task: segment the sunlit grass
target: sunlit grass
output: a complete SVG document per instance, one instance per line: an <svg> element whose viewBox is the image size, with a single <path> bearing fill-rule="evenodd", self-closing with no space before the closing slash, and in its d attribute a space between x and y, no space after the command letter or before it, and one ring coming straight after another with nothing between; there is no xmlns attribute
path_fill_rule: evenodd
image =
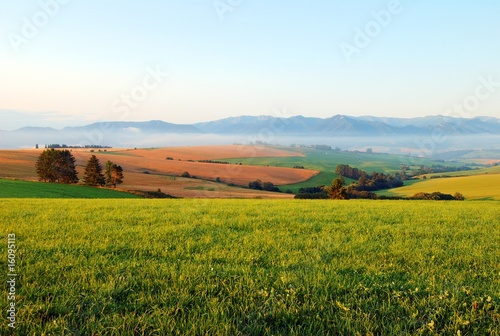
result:
<svg viewBox="0 0 500 336"><path fill-rule="evenodd" d="M495 202L351 201L163 200L14 200L0 200L0 222L2 234L16 233L19 281L18 294L18 333L24 335L41 334L178 335L291 335L366 334L382 335L429 334L498 335L500 312L500 227L500 204ZM8 333L7 323L1 323L0 334ZM0 295L0 305L6 308L6 295ZM6 269L6 258L0 258L0 269Z"/></svg>
<svg viewBox="0 0 500 336"><path fill-rule="evenodd" d="M500 174L485 174L481 175L474 175L461 177L443 178L436 178L424 180L420 180L416 183L399 188L387 190L384 194L389 195L393 195L406 197L410 197L417 193L422 192L432 193L438 191L443 193L452 194L459 192L465 196L467 200L500 200Z"/></svg>

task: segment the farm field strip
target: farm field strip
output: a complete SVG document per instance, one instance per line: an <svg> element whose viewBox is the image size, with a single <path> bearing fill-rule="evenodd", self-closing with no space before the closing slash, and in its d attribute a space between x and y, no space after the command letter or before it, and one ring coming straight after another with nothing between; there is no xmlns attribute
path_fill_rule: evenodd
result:
<svg viewBox="0 0 500 336"><path fill-rule="evenodd" d="M475 175L459 177L443 178L438 178L423 180L410 185L388 190L383 194L390 195L403 196L408 197L420 192L425 192L430 193L438 191L443 193L452 194L459 192L463 194L468 200L479 200L477 199L493 200L500 201L500 174L484 174L482 175Z"/></svg>

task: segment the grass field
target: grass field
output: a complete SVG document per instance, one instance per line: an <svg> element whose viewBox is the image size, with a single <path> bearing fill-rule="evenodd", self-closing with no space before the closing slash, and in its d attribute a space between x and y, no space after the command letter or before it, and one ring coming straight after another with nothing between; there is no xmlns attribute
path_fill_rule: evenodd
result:
<svg viewBox="0 0 500 336"><path fill-rule="evenodd" d="M0 269L7 270L7 233L16 234L16 281L17 334L22 335L355 335L499 335L500 325L500 226L500 202L326 201L196 200L82 200L55 200L7 199L0 202L0 231L4 239ZM9 334L6 320L0 324L0 334ZM5 292L0 297L0 307L7 307L7 296Z"/></svg>
<svg viewBox="0 0 500 336"><path fill-rule="evenodd" d="M108 189L104 189L82 186L68 185L48 183L13 180L0 179L0 198L138 198L138 196L128 193Z"/></svg>

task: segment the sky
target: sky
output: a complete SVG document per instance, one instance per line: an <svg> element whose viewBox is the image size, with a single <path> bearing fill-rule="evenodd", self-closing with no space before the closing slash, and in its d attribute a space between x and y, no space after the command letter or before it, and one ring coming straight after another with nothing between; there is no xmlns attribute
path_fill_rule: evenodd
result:
<svg viewBox="0 0 500 336"><path fill-rule="evenodd" d="M484 116L500 117L500 1L428 0L372 1L304 0L271 1L255 0L160 0L127 1L93 0L4 0L0 5L0 129L8 130L24 126L75 126L97 121L131 121L162 120L174 123L191 123L244 115L269 115L283 117L298 115L327 118L337 114L357 116L411 117L445 115L465 117Z"/></svg>

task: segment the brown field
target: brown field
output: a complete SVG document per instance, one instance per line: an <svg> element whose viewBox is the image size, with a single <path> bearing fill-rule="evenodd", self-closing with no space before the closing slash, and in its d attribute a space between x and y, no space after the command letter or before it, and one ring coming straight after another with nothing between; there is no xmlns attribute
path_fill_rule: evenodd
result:
<svg viewBox="0 0 500 336"><path fill-rule="evenodd" d="M167 157L171 157L177 160L214 160L226 158L272 157L304 156L304 154L297 152L293 152L269 147L261 146L231 145L224 146L210 146L178 147L151 149L137 149L113 150L113 151L136 155L144 157L153 158L164 160Z"/></svg>
<svg viewBox="0 0 500 336"><path fill-rule="evenodd" d="M309 179L319 172L312 170L272 167L195 162L195 160L218 160L227 158L269 157L300 156L304 154L260 146L241 146L233 145L226 146L186 147L151 149L109 149L105 152L96 150L92 153L87 149L73 149L73 153L77 161L79 176L83 176L83 168L90 155L95 154L103 165L108 159L123 167L125 174L124 184L119 187L125 190L147 190L156 191L159 187L164 192L175 196L186 197L239 197L252 198L256 197L287 198L292 196L284 194L263 192L227 186L226 184L231 184L243 186L254 180L269 181L277 185L291 184L301 182ZM36 180L35 163L38 156L43 149L34 150L0 150L0 177L15 178L30 180ZM186 171L197 179L174 178L171 176L179 176ZM224 184L213 182L218 176ZM165 160L168 156L175 160Z"/></svg>
<svg viewBox="0 0 500 336"><path fill-rule="evenodd" d="M293 198L294 195L282 193L274 193L228 186L225 184L195 179L157 175L149 175L138 173L127 173L126 178L120 188L124 190L133 190L156 191L159 189L163 192L179 197L194 198L269 198L278 199Z"/></svg>

